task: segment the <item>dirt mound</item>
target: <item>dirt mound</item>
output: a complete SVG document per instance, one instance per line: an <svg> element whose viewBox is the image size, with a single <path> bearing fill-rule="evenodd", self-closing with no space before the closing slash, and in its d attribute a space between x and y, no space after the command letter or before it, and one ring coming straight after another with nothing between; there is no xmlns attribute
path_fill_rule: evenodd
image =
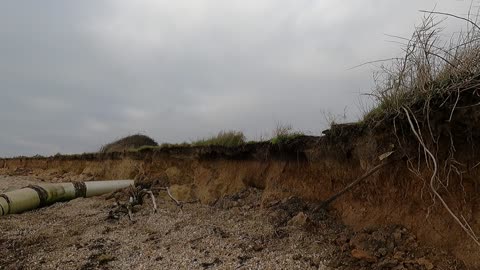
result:
<svg viewBox="0 0 480 270"><path fill-rule="evenodd" d="M101 147L100 152L103 153L122 152L128 150L135 149L144 146L158 146L158 143L151 138L145 135L139 134L128 136L113 142L105 145Z"/></svg>

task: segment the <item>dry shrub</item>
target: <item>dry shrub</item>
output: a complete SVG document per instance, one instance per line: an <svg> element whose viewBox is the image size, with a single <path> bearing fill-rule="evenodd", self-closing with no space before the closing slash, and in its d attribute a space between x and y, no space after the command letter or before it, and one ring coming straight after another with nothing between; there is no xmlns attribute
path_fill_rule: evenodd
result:
<svg viewBox="0 0 480 270"><path fill-rule="evenodd" d="M466 31L456 34L447 42L443 35L441 26L445 19L438 20L435 16L436 12L427 12L421 25L417 27L410 39L398 37L404 45L403 49L404 53L403 57L394 58L387 64L381 66L380 72L375 73L376 87L371 95L378 105L366 115L364 120L368 122L375 122L391 119L396 116L403 113L402 107L421 110L434 106L443 107L449 106L452 110L459 108L452 105L472 106L477 105L470 102L470 96L479 97L478 88L480 84L480 28L470 18L461 18L470 22L471 26ZM419 113L427 114L428 110ZM447 104L449 102L458 104Z"/></svg>
<svg viewBox="0 0 480 270"><path fill-rule="evenodd" d="M145 135L141 134L134 134L136 135L131 135L102 146L100 150L101 153L106 153L117 152L128 151L142 147L149 146L154 146L152 147L158 146L158 143L151 138Z"/></svg>

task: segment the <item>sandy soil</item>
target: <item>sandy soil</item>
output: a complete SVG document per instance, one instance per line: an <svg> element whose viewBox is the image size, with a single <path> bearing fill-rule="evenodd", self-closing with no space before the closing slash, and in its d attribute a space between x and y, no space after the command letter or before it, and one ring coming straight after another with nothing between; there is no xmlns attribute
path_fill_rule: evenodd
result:
<svg viewBox="0 0 480 270"><path fill-rule="evenodd" d="M0 250L4 251L0 258L0 269L465 269L445 253L419 247L403 228L379 229L354 233L337 221L332 213L310 213L308 205L294 199L280 201L268 208L259 208L261 190L250 189L240 194L222 199L212 206L195 203L185 204L181 210L163 193L157 195L158 212L153 214L150 201L136 209L133 223L126 216L116 220L107 218L113 202L106 200L105 196L94 198L81 198L21 214L0 217ZM37 181L31 176L0 176L0 192L12 187L21 187ZM407 248L398 242L399 236L402 243L409 243Z"/></svg>

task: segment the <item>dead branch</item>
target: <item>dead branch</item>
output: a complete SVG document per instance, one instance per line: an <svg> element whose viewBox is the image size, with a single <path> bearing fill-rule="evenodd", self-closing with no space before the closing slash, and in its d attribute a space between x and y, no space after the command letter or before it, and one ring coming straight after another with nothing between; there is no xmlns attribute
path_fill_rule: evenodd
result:
<svg viewBox="0 0 480 270"><path fill-rule="evenodd" d="M157 189L168 191L167 192L168 196L174 201L177 206L182 207L183 205L183 203L179 201L175 198L173 196L170 191L169 187L161 187Z"/></svg>
<svg viewBox="0 0 480 270"><path fill-rule="evenodd" d="M169 197L175 202L177 206L181 206L182 205L178 200L174 198L170 192L170 190L167 186L166 190Z"/></svg>
<svg viewBox="0 0 480 270"><path fill-rule="evenodd" d="M315 211L326 208L327 207L334 201L346 193L365 180L370 176L379 170L395 161L398 161L398 159L391 159L390 161L386 161L379 164L374 167L368 171L359 178L352 182L343 189L323 202L320 206L315 209Z"/></svg>
<svg viewBox="0 0 480 270"><path fill-rule="evenodd" d="M352 67L346 70L351 70L367 65L377 63L384 62L388 62L394 60L399 60L400 58L395 57L393 58L382 59L370 61L362 63L358 65Z"/></svg>
<svg viewBox="0 0 480 270"><path fill-rule="evenodd" d="M128 214L130 220L133 221L133 208L138 205L143 205L144 197L147 195L149 195L152 201L153 207L153 212L156 213L157 211L157 207L154 195L152 191L147 189L143 189L139 186L133 186L132 186L116 191L106 197L107 200L114 198L115 201L114 206L116 207L109 212L109 218L118 219L120 214Z"/></svg>
<svg viewBox="0 0 480 270"><path fill-rule="evenodd" d="M152 191L144 189L145 193L149 194L151 198L154 210L154 213L158 212L157 211L157 206L156 204L154 195Z"/></svg>
<svg viewBox="0 0 480 270"><path fill-rule="evenodd" d="M474 27L480 30L480 26L473 21L467 18L466 18L449 13L444 12L428 11L424 10L420 10L418 11L424 13L433 14L442 15L451 17L466 21L473 25Z"/></svg>

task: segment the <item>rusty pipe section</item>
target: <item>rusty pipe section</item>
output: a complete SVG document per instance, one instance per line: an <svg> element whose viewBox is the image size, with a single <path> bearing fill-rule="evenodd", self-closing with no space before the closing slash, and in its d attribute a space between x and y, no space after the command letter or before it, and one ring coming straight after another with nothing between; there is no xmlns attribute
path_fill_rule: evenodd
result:
<svg viewBox="0 0 480 270"><path fill-rule="evenodd" d="M55 202L66 201L81 197L92 197L112 192L116 190L124 188L134 184L134 180L113 180L111 181L98 181L82 182L60 183L56 183L32 185L16 190L6 192L0 195L0 216L10 214L20 213L38 208L55 203Z"/></svg>

